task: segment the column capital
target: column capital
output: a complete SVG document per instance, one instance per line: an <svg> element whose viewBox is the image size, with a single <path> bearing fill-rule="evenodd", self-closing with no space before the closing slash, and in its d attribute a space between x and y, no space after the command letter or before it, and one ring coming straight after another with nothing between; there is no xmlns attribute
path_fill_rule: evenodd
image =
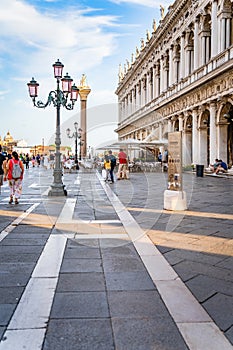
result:
<svg viewBox="0 0 233 350"><path fill-rule="evenodd" d="M214 101L210 101L210 107L213 108L217 108L217 100L212 100Z"/></svg>
<svg viewBox="0 0 233 350"><path fill-rule="evenodd" d="M87 97L91 91L91 90L90 88L86 88L85 86L85 88L79 87L79 93L81 101L87 100Z"/></svg>

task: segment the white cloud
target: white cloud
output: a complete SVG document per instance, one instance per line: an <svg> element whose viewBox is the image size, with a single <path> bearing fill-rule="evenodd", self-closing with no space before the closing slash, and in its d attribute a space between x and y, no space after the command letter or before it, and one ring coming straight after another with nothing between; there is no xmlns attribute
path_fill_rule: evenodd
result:
<svg viewBox="0 0 233 350"><path fill-rule="evenodd" d="M21 61L27 62L26 69L21 65L22 72L29 71L33 68L41 74L48 74L48 70L47 65L51 65L51 59L63 58L70 70L80 68L78 63L82 62L82 69L86 69L99 64L104 57L111 55L115 48L115 42L116 34L112 32L105 33L105 27L109 28L116 25L117 17L99 15L95 16L87 15L92 10L69 9L63 10L61 15L58 11L55 15L51 13L40 13L32 6L22 1L13 0L9 1L2 0L1 3L0 20L1 34L1 41L0 46L5 47L5 51L9 55L14 56L17 51L17 61Z"/></svg>
<svg viewBox="0 0 233 350"><path fill-rule="evenodd" d="M26 83L33 77L39 82L39 99L46 103L49 90L56 88L56 82L53 76L52 64L58 59L65 65L64 73L68 72L74 80L77 86L83 72L87 75L87 79L92 91L88 98L88 108L102 104L112 103L116 108L105 112L107 123L114 116L113 122L117 123L117 98L114 92L118 81L117 74L119 62L127 56L129 50L134 50L135 40L139 40L140 36L137 32L145 23L147 17L137 19L124 12L124 5L116 15L110 13L111 5L108 11L109 2L103 10L90 7L82 8L77 0L77 6L71 8L68 0L61 0L62 8L56 5L56 11L49 6L45 13L45 7L41 8L41 0L35 1L39 7L31 5L25 0L1 0L0 19L0 70L2 78L0 82L0 102L1 114L7 118L7 122L1 131L1 136L8 131L9 125L12 135L17 139L23 138L29 140L29 144L38 144L43 137L47 140L54 137L56 110L51 106L45 109L38 109L33 106L28 94ZM97 115L98 107L91 115L88 109L88 121L95 121L97 127L103 120L103 111ZM65 122L74 114L62 109L61 122ZM153 3L153 7L159 6L155 1L149 0L145 1L141 0L140 5L147 6ZM80 102L77 102L74 112L80 110ZM108 135L100 134L101 141ZM94 136L90 138L89 144L97 143L92 140ZM129 0L127 1L135 4L137 0ZM151 8L145 10L151 15ZM75 120L79 121L79 116L75 115ZM122 3L127 0L120 0L117 2ZM111 15L103 15L106 11Z"/></svg>
<svg viewBox="0 0 233 350"><path fill-rule="evenodd" d="M173 2L164 0L161 3L161 0L111 0L111 2L118 4L124 3L135 4L143 6L155 8L156 7L160 7L161 4L167 6L168 6Z"/></svg>

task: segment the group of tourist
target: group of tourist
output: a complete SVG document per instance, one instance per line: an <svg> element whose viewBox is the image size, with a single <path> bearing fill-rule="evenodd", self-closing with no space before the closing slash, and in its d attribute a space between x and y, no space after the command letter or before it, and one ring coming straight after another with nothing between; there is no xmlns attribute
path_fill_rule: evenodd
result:
<svg viewBox="0 0 233 350"><path fill-rule="evenodd" d="M48 158L47 155L43 156L38 154L35 156L30 157L29 154L24 155L20 154L20 155L15 151L8 153L2 152L2 148L0 144L0 190L3 183L3 181L8 181L10 192L9 204L12 204L14 201L16 205L19 203L19 199L22 193L22 182L24 174L24 168L29 169L29 163L31 162L32 167L38 166L39 167L42 162L43 167L47 168L52 165L54 168L54 157Z"/></svg>
<svg viewBox="0 0 233 350"><path fill-rule="evenodd" d="M110 183L114 183L114 170L117 164L117 158L113 155L111 149L110 151L109 149L108 154L105 155L104 159L103 172L102 174L105 180L106 181L110 180ZM119 162L117 177L118 180L125 179L129 179L129 175L128 160L127 154L122 150L124 149L120 149L120 151L118 154L118 164Z"/></svg>
<svg viewBox="0 0 233 350"><path fill-rule="evenodd" d="M210 168L213 173L213 175L217 175L219 172L226 173L228 169L228 167L226 163L220 159L215 159L215 160L214 164L210 164Z"/></svg>

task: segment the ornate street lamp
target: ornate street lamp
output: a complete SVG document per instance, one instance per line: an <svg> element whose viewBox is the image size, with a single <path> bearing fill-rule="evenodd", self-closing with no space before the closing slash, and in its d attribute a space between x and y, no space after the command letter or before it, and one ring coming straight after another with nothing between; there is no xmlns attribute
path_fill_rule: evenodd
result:
<svg viewBox="0 0 233 350"><path fill-rule="evenodd" d="M75 160L76 168L78 171L78 162L77 145L78 145L77 140L81 138L82 134L82 129L80 128L78 128L78 124L76 121L74 124L75 130L71 136L71 130L68 128L66 131L68 139L69 138L75 138ZM80 159L81 161L81 158Z"/></svg>
<svg viewBox="0 0 233 350"><path fill-rule="evenodd" d="M56 90L50 91L46 104L41 101L36 101L37 93L39 84L35 80L34 78L27 84L29 89L29 94L32 99L34 106L38 108L45 108L52 103L55 108L56 106L56 132L55 143L56 147L55 158L55 166L53 175L54 179L49 192L48 195L53 196L59 196L68 195L62 182L62 174L61 159L60 146L61 142L60 131L60 110L61 106L65 107L68 110L73 110L75 102L77 101L79 89L74 85L72 85L72 80L68 74L68 72L62 79L62 73L64 65L58 60L53 64L54 72L54 76L57 81L57 86ZM60 80L62 83L62 89L60 89ZM67 101L69 97L70 101Z"/></svg>

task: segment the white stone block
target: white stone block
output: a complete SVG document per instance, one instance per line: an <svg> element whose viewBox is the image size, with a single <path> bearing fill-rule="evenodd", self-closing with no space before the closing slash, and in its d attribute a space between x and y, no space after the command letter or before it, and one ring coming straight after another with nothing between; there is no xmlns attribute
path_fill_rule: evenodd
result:
<svg viewBox="0 0 233 350"><path fill-rule="evenodd" d="M175 211L175 210L179 211L186 210L187 208L187 203L186 192L184 191L179 191L165 190L164 195L164 209L167 210L171 210Z"/></svg>

